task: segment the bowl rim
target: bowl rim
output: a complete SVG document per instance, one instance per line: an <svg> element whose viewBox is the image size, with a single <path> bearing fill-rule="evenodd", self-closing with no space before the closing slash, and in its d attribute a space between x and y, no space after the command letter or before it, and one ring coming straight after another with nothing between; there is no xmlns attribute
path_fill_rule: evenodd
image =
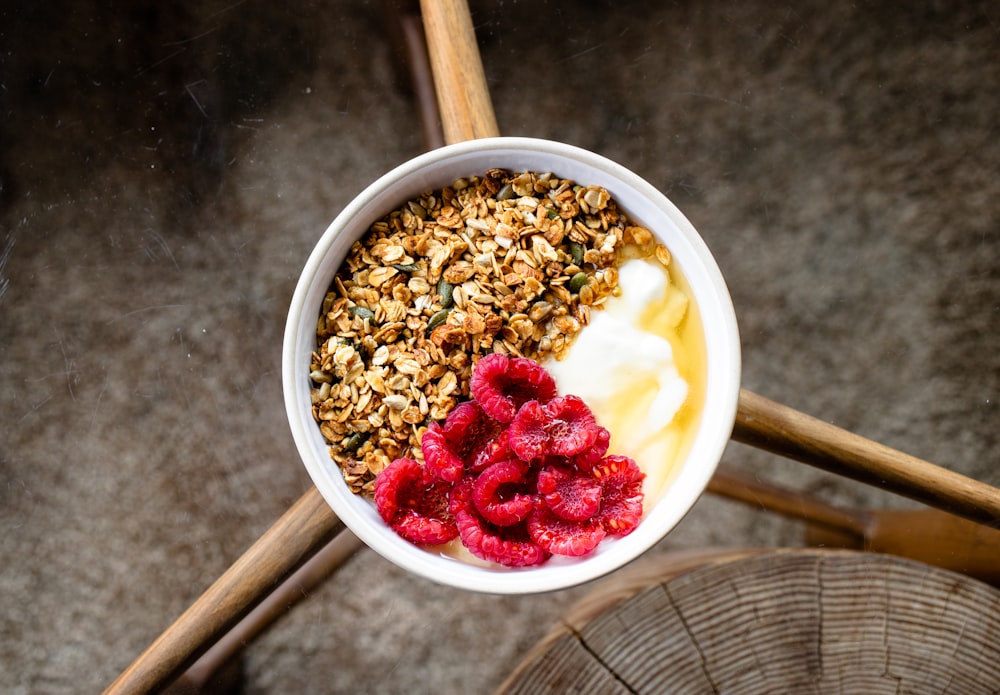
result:
<svg viewBox="0 0 1000 695"><path fill-rule="evenodd" d="M721 272L705 242L680 210L652 185L627 168L603 156L572 145L537 138L501 137L461 142L432 150L398 165L365 188L338 214L319 238L300 273L290 304L282 347L282 383L286 413L297 450L314 484L337 516L365 543L394 564L435 582L480 593L527 594L559 590L597 579L633 561L662 539L692 507L706 487L729 440L736 414L741 372L740 342L733 303ZM701 315L708 353L704 411L684 465L636 530L623 538L605 541L595 552L581 559L552 558L540 566L519 569L487 568L431 553L400 538L381 520L371 502L349 491L311 415L308 359L315 347L315 326L321 302L351 243L365 232L375 220L416 195L494 167L516 170L551 171L562 178L606 187L629 217L652 231L667 246L688 281Z"/></svg>

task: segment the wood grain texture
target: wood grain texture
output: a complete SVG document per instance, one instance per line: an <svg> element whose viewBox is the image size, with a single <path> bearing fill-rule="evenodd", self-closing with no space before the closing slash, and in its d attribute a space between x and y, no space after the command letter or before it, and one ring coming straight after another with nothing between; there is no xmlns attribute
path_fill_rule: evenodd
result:
<svg viewBox="0 0 1000 695"><path fill-rule="evenodd" d="M859 517L865 519L864 534L860 537L828 532L823 526L808 526L804 538L809 545L839 548L857 548L879 553L893 554L945 568L1000 587L1000 531L935 509L914 510L857 510Z"/></svg>
<svg viewBox="0 0 1000 695"><path fill-rule="evenodd" d="M118 677L104 692L108 695L158 692L175 679L216 641L234 626L268 595L273 589L328 543L344 527L314 486L307 492Z"/></svg>
<svg viewBox="0 0 1000 695"><path fill-rule="evenodd" d="M468 6L463 0L421 0L420 4L445 139L448 144L474 139L499 136L499 131L491 100Z"/></svg>
<svg viewBox="0 0 1000 695"><path fill-rule="evenodd" d="M845 551L783 550L740 556L707 556L701 567L677 574L672 556L660 557L664 574L624 601L613 602L582 626L566 620L544 642L544 648L531 653L497 692L506 694L564 692L567 674L581 674L573 683L579 693L614 692L589 685L601 682L594 672L598 667L608 671L604 681L631 693L780 692L813 693L996 693L1000 685L1000 593L989 586L937 568L889 556Z"/></svg>

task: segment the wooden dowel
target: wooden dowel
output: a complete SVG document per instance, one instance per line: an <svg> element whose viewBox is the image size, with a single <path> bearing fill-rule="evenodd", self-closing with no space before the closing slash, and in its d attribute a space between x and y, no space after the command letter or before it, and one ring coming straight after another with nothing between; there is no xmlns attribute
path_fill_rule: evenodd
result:
<svg viewBox="0 0 1000 695"><path fill-rule="evenodd" d="M428 150L435 149L445 144L429 59L427 45L420 17L407 14L400 17L404 46L413 89L415 104L418 110L425 145Z"/></svg>
<svg viewBox="0 0 1000 695"><path fill-rule="evenodd" d="M266 629L304 599L365 545L354 534L344 530L291 576L281 584L232 629L223 636L196 661L178 680L175 686L183 686L192 692L203 692L213 677L218 673Z"/></svg>
<svg viewBox="0 0 1000 695"><path fill-rule="evenodd" d="M137 694L161 691L202 655L207 649L235 625L283 581L328 543L344 527L315 488L311 488L116 679L105 691L105 695Z"/></svg>
<svg viewBox="0 0 1000 695"><path fill-rule="evenodd" d="M975 480L862 437L742 389L732 438L737 441L911 498L945 511L994 527L1000 526L1000 490Z"/></svg>
<svg viewBox="0 0 1000 695"><path fill-rule="evenodd" d="M464 0L420 0L421 11L440 113L446 142L451 143L500 135L487 85L468 5Z"/></svg>
<svg viewBox="0 0 1000 695"><path fill-rule="evenodd" d="M706 488L708 492L774 513L859 537L863 537L866 529L866 519L863 513L857 513L837 508L822 501L799 493L779 488L764 482L749 474L735 472L724 466L719 466Z"/></svg>

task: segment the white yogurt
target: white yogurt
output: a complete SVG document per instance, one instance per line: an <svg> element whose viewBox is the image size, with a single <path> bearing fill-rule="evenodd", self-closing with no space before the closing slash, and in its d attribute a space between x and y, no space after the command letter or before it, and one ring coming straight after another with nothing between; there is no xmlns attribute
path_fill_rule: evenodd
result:
<svg viewBox="0 0 1000 695"><path fill-rule="evenodd" d="M645 489L647 502L651 504L666 482L677 455L681 440L681 428L672 426L689 393L689 386L680 373L674 359L674 349L667 337L671 330L675 333L687 309L687 298L670 283L668 275L655 260L633 259L619 266L620 297L610 297L603 308L592 311L590 324L580 332L563 360L547 360L545 366L553 376L561 393L577 395L587 402L599 422L611 432L611 453L628 455L635 459L646 474Z"/></svg>

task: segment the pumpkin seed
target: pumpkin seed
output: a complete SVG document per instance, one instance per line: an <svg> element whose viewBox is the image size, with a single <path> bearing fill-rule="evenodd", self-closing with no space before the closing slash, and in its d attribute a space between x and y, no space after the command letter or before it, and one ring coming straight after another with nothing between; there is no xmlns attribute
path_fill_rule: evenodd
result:
<svg viewBox="0 0 1000 695"><path fill-rule="evenodd" d="M428 322L426 330L428 331L432 331L437 327L443 324L451 311L451 307L440 310L431 316Z"/></svg>
<svg viewBox="0 0 1000 695"><path fill-rule="evenodd" d="M452 284L442 279L438 284L436 292L441 298L441 306L444 308L450 308L453 302L453 292L454 288Z"/></svg>
<svg viewBox="0 0 1000 695"><path fill-rule="evenodd" d="M587 284L588 278L587 274L583 272L577 272L570 280L568 286L569 290L573 293L576 294Z"/></svg>
<svg viewBox="0 0 1000 695"><path fill-rule="evenodd" d="M345 452L351 453L356 452L367 439L369 435L369 433L358 432L347 438L342 447Z"/></svg>
<svg viewBox="0 0 1000 695"><path fill-rule="evenodd" d="M365 320L373 320L375 315L370 309L356 305L349 307L348 312L353 316L359 317Z"/></svg>

